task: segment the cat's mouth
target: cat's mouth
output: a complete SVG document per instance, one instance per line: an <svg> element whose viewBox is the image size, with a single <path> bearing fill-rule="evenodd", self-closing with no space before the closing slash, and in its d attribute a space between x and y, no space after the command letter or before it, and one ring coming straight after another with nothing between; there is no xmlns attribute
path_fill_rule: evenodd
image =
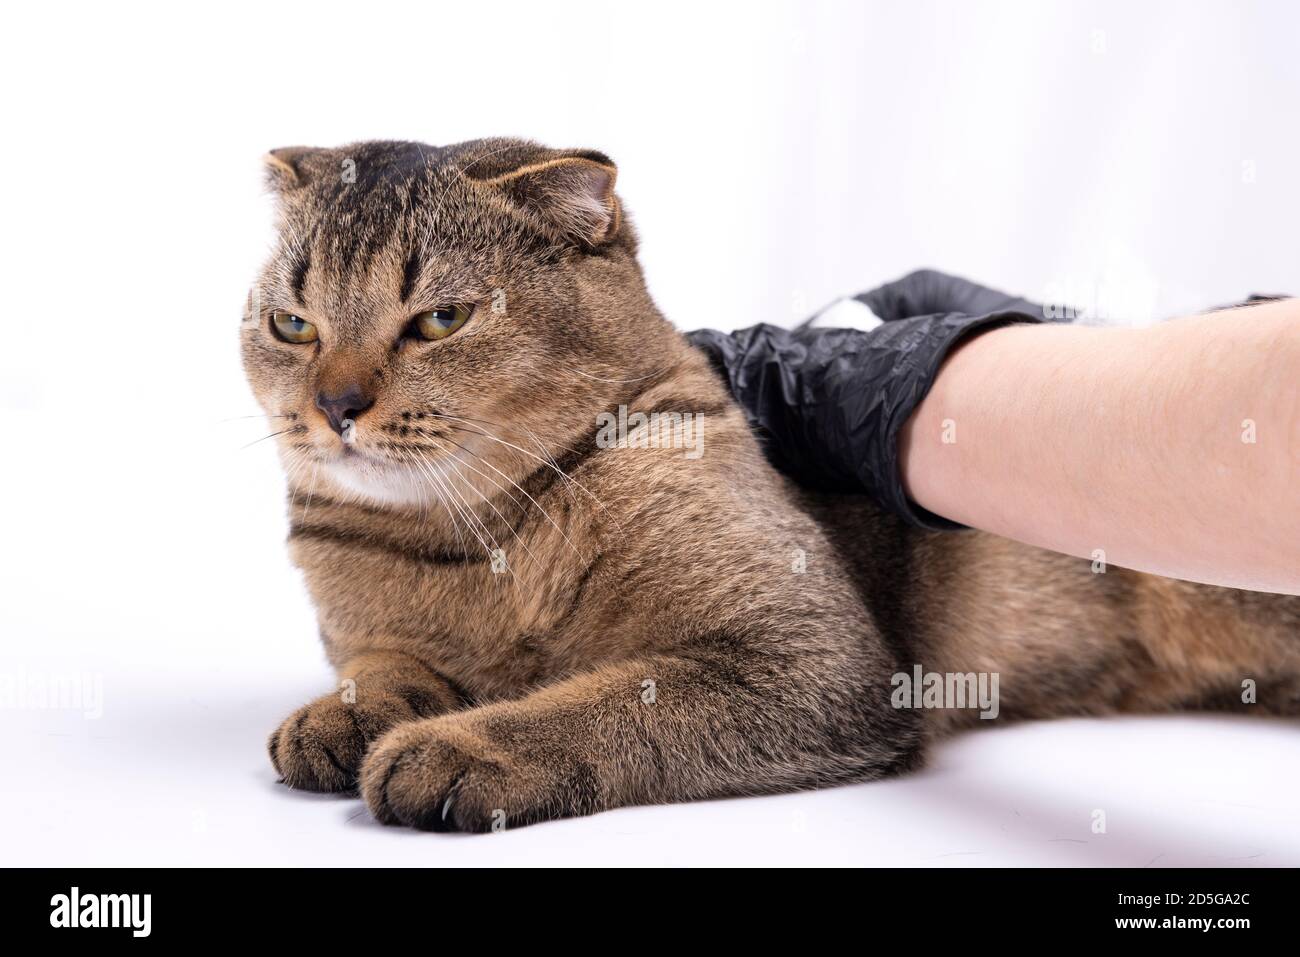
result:
<svg viewBox="0 0 1300 957"><path fill-rule="evenodd" d="M383 422L370 426L348 420L340 435L318 436L307 451L303 442L294 448L306 452L313 468L338 489L379 505L422 507L444 500L477 495L478 478L498 488L490 473L501 474L483 455L482 446L493 438L469 428L454 438L426 426L416 433L416 426ZM301 468L301 463L291 464L295 468Z"/></svg>
<svg viewBox="0 0 1300 957"><path fill-rule="evenodd" d="M351 469L364 475L389 473L406 469L408 464L370 450L362 449L351 443L338 445L328 457L329 464L339 467Z"/></svg>

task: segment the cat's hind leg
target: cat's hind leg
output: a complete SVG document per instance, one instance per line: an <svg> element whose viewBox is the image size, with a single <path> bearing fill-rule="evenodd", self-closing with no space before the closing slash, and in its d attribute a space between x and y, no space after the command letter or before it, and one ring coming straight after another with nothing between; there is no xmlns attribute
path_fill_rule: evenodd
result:
<svg viewBox="0 0 1300 957"><path fill-rule="evenodd" d="M442 676L403 654L377 652L355 656L339 669L340 688L298 709L269 737L268 748L271 760L284 783L294 788L316 791L345 791L355 789L360 766L370 743L397 725L448 712L466 706L461 694Z"/></svg>

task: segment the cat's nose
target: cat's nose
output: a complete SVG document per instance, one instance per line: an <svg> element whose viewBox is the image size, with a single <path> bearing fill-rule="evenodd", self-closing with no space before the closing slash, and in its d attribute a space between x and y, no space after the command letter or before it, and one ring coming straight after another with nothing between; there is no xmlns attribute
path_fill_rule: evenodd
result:
<svg viewBox="0 0 1300 957"><path fill-rule="evenodd" d="M315 404L325 415L334 431L342 436L344 429L344 421L355 420L360 414L373 405L373 398L366 394L359 385L354 384L333 395L323 390L316 394Z"/></svg>

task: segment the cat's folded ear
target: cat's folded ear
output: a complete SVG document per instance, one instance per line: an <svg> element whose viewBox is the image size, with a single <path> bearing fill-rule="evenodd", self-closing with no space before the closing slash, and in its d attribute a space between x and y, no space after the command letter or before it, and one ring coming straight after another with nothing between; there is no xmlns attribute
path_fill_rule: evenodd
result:
<svg viewBox="0 0 1300 957"><path fill-rule="evenodd" d="M501 190L513 201L541 218L565 240L589 247L599 246L615 237L620 229L621 212L614 191L617 169L604 154L593 151L575 151L574 153L545 158L483 181Z"/></svg>
<svg viewBox="0 0 1300 957"><path fill-rule="evenodd" d="M285 192L304 185L310 180L313 158L326 151L311 147L294 146L274 149L264 155L263 159L266 169L268 186L278 192Z"/></svg>

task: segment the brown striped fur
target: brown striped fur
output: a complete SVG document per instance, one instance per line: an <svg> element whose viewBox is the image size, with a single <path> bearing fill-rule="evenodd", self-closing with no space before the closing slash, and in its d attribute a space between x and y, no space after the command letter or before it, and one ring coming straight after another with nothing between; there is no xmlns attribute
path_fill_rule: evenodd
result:
<svg viewBox="0 0 1300 957"><path fill-rule="evenodd" d="M1192 586L1090 565L978 533L925 534L905 528L861 499L820 497L799 490L773 470L715 373L658 312L643 285L632 227L613 193L614 167L602 153L548 149L518 140L484 140L442 148L409 143L364 143L336 150L277 150L268 163L280 210L280 244L259 280L243 332L244 363L257 398L284 431L277 439L290 481L290 548L318 607L322 640L343 685L292 714L271 738L271 759L289 786L323 790L358 788L379 820L425 828L483 830L632 804L783 791L879 777L915 765L927 736L979 721L971 711L914 711L892 707L890 676L919 662L929 671L998 672L1004 719L1235 704L1245 678L1260 682L1260 708L1291 714L1300 709L1300 603L1293 599ZM595 417L619 408L705 414L703 455L691 459L679 448L601 447ZM317 392L357 385L375 400L356 420L356 454L349 454L313 403ZM402 331L415 312L452 302L477 304L463 330L435 343L404 341ZM293 346L271 335L267 315L280 308L318 325L320 342Z"/></svg>

